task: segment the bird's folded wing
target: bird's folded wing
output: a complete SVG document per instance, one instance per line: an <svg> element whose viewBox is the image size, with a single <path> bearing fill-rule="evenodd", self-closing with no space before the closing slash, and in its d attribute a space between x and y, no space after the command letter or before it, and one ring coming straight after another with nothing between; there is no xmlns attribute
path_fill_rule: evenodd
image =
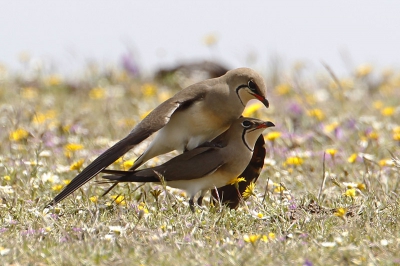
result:
<svg viewBox="0 0 400 266"><path fill-rule="evenodd" d="M120 182L154 182L159 181L158 173L162 175L165 181L188 180L200 178L205 176L215 171L225 163L219 152L219 148L213 147L202 147L184 153L159 166L154 167L127 173L125 176L118 176L121 172L117 172L116 176L103 176L103 178L113 180ZM112 172L112 170L107 172Z"/></svg>
<svg viewBox="0 0 400 266"><path fill-rule="evenodd" d="M59 202L82 186L105 168L111 164L128 151L167 124L173 113L177 110L186 108L195 102L204 98L203 92L206 90L201 85L198 89L185 92L185 89L161 104L156 108L143 120L123 139L107 150L97 158L80 173L50 202L45 206L50 206Z"/></svg>

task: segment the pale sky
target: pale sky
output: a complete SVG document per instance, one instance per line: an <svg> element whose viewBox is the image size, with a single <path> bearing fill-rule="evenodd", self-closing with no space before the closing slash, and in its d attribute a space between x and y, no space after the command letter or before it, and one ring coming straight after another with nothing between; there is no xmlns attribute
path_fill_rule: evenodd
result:
<svg viewBox="0 0 400 266"><path fill-rule="evenodd" d="M11 68L19 67L18 56L21 52L29 52L32 56L55 64L60 71L78 71L89 58L100 63L116 63L129 49L133 50L142 68L148 71L153 70L160 66L170 65L185 60L219 58L230 67L249 66L248 57L251 53L256 60L252 67L267 68L271 58L277 55L287 62L301 60L314 67L321 68L320 60L330 65L337 72L347 71L342 55L349 57L352 66L364 63L371 63L380 67L400 67L400 1L265 1L101 1L97 0L73 1L10 1L0 0L0 62ZM219 42L211 49L204 44L203 38L209 34L214 34Z"/></svg>

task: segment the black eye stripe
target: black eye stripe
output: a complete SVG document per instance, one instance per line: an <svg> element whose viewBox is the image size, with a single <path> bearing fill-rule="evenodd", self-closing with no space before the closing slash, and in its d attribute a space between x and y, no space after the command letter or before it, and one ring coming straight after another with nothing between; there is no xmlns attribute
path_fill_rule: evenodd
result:
<svg viewBox="0 0 400 266"><path fill-rule="evenodd" d="M250 121L246 120L242 122L242 126L245 128L250 128L252 124Z"/></svg>
<svg viewBox="0 0 400 266"><path fill-rule="evenodd" d="M236 93L239 99L243 106L245 106L245 105L241 99L239 95L239 90L243 88L245 88L248 86L246 85L240 85L240 86L236 88Z"/></svg>
<svg viewBox="0 0 400 266"><path fill-rule="evenodd" d="M243 131L242 136L242 140L245 146L252 152L253 152L253 149L250 148L246 141L245 134L246 136L246 132L250 129L248 128L244 128Z"/></svg>
<svg viewBox="0 0 400 266"><path fill-rule="evenodd" d="M248 86L251 91L256 92L259 90L257 85L253 80L249 80L248 82Z"/></svg>

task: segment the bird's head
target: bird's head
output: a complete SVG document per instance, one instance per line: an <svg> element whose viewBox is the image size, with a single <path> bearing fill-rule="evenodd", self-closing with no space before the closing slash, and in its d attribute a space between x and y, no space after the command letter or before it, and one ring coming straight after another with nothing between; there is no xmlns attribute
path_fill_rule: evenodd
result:
<svg viewBox="0 0 400 266"><path fill-rule="evenodd" d="M237 68L229 71L225 74L227 83L232 91L233 89L243 106L246 106L247 102L253 99L257 99L263 103L268 109L269 103L266 97L266 86L264 80L258 73L253 70L249 68Z"/></svg>
<svg viewBox="0 0 400 266"><path fill-rule="evenodd" d="M252 118L243 117L239 119L238 118L237 124L239 124L235 126L241 127L241 134L242 140L245 146L251 151L253 151L255 143L258 138L266 128L273 127L275 126L272 122L268 121L263 121L258 119Z"/></svg>

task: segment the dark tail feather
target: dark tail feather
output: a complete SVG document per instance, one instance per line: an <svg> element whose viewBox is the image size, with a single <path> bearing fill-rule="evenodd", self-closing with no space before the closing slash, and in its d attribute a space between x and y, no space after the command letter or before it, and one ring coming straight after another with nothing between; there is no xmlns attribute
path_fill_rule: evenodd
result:
<svg viewBox="0 0 400 266"><path fill-rule="evenodd" d="M123 177L119 176L107 175L106 176L102 176L102 178L109 180L116 181L116 182L120 182L122 180L120 179L124 177L122 176Z"/></svg>
<svg viewBox="0 0 400 266"><path fill-rule="evenodd" d="M160 182L160 180L153 170L149 169L143 169L145 170L141 170L132 172L127 171L126 170L125 175L121 176L117 175L110 175L102 176L102 178L109 180L111 180L117 182L145 182L143 183L150 182Z"/></svg>
<svg viewBox="0 0 400 266"><path fill-rule="evenodd" d="M127 170L129 171L119 170L111 170L105 169L100 172L104 173L118 176L124 176L133 172L134 171Z"/></svg>
<svg viewBox="0 0 400 266"><path fill-rule="evenodd" d="M128 151L135 145L141 142L144 138L136 140L132 140L132 136L129 135L123 139L107 150L97 158L90 164L80 173L65 187L63 191L58 194L53 200L46 205L46 207L55 205L62 200L82 186L96 175L105 168L114 162L120 157Z"/></svg>

